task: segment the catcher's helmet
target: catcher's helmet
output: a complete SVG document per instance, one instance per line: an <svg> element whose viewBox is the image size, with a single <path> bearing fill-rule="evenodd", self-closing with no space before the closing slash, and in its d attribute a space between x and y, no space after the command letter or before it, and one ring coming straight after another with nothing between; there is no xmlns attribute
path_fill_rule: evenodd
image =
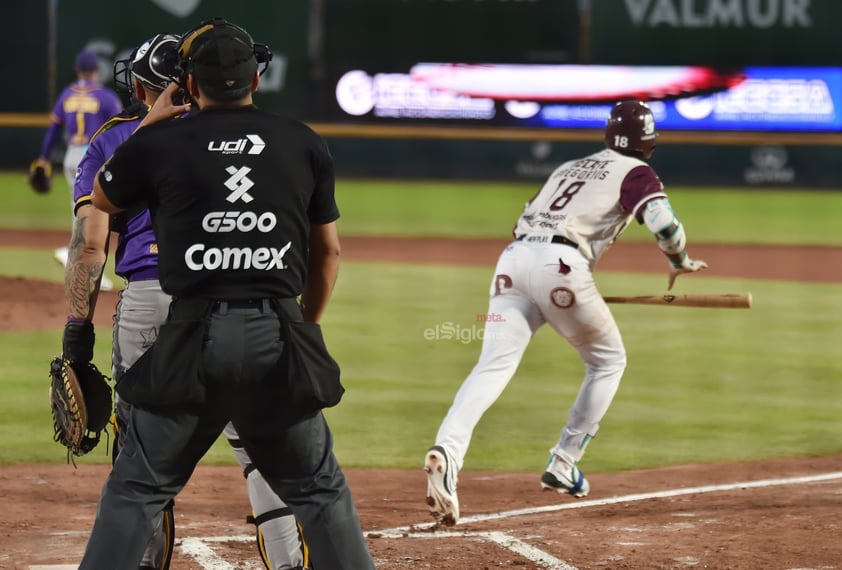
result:
<svg viewBox="0 0 842 570"><path fill-rule="evenodd" d="M157 35L146 41L134 50L129 58L115 62L114 71L114 78L115 88L133 94L133 87L132 78L136 79L146 87L155 91L163 91L171 81L174 74L174 67L177 61L177 47L181 39L178 35L165 33Z"/></svg>
<svg viewBox="0 0 842 570"><path fill-rule="evenodd" d="M616 102L606 123L605 134L605 142L606 146L622 154L644 159L649 159L656 145L657 133L653 114L650 108L643 102L635 100Z"/></svg>
<svg viewBox="0 0 842 570"><path fill-rule="evenodd" d="M178 63L175 78L182 86L186 85L187 74L192 74L204 80L206 87L212 82L220 83L222 91L248 86L255 71L263 76L273 56L267 45L255 42L246 30L221 18L215 18L204 22L184 33L178 47Z"/></svg>

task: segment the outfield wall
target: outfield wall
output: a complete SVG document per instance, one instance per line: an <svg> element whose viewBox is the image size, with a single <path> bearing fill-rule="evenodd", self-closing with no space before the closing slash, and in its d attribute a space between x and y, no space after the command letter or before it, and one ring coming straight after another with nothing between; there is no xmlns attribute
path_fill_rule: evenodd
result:
<svg viewBox="0 0 842 570"><path fill-rule="evenodd" d="M360 127L314 124L314 128L328 138L340 177L409 178L540 182L561 162L596 151L603 147L601 131L585 131L500 129ZM651 162L666 184L688 186L731 186L813 188L842 188L842 169L838 168L842 136L834 134L780 133L729 133L661 132L659 144Z"/></svg>
<svg viewBox="0 0 842 570"><path fill-rule="evenodd" d="M327 139L335 160L337 176L363 178L406 178L540 182L561 162L576 156L588 154L602 147L601 133L594 131L558 131L511 129L475 129L376 127L313 123L313 127ZM735 133L727 134L662 132L657 149L651 162L667 185L698 186L738 186L812 188L842 188L842 168L838 167L842 135L810 134L763 134ZM24 169L37 154L43 133L43 126L0 126L0 169ZM53 161L61 161L58 152Z"/></svg>
<svg viewBox="0 0 842 570"><path fill-rule="evenodd" d="M573 142L538 140L534 141L395 139L328 138L336 163L336 171L341 177L408 178L540 182L562 161L591 153L603 147L601 141ZM699 186L737 186L815 188L842 188L842 170L838 167L840 148L827 146L741 145L670 144L663 140L651 162L666 185Z"/></svg>

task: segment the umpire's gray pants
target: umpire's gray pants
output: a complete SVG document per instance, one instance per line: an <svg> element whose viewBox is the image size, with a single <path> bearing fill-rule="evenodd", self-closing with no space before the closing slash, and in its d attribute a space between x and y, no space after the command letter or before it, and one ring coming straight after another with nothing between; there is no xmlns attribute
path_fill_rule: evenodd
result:
<svg viewBox="0 0 842 570"><path fill-rule="evenodd" d="M321 412L302 416L293 410L283 413L285 401L266 397L265 388L276 373L283 343L280 339L278 315L264 309L231 309L211 314L202 357L204 379L214 395L208 403L181 411L153 410L131 407L127 438L102 491L97 516L80 569L136 570L153 528L153 522L164 506L182 490L199 461L219 436L229 419L234 425L247 452L268 483L289 506L301 524L314 567L321 570L367 570L375 567L367 549L349 488L332 451L332 435Z"/></svg>
<svg viewBox="0 0 842 570"><path fill-rule="evenodd" d="M170 296L162 291L158 279L130 281L120 295L114 319L112 350L113 374L116 378L120 371L128 369L150 348L157 338L159 328L166 320L171 300ZM267 521L260 526L266 559L271 570L298 568L304 563L296 522L292 514ZM259 515L287 507L266 484L260 472L255 472L247 478L248 493L254 514ZM143 564L153 568L159 567L155 562L164 550L166 537L159 523L143 559ZM127 431L131 406L115 395L115 410L122 430ZM252 462L242 449L235 449L235 458L243 466ZM227 439L240 439L230 423L225 429Z"/></svg>

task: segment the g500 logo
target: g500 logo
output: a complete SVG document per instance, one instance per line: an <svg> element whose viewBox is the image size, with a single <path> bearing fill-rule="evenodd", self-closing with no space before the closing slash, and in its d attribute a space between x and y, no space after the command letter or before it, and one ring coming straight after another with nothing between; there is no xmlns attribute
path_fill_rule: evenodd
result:
<svg viewBox="0 0 842 570"><path fill-rule="evenodd" d="M209 233L225 233L235 231L235 230L246 233L255 230L264 233L271 231L277 224L277 217L271 212L265 212L259 215L253 212L231 212L215 211L207 214L202 221L202 228Z"/></svg>

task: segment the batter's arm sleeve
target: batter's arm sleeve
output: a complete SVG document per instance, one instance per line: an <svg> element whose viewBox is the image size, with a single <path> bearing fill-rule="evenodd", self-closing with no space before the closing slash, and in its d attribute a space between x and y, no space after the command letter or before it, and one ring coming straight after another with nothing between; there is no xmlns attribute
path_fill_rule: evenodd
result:
<svg viewBox="0 0 842 570"><path fill-rule="evenodd" d="M316 323L320 321L332 293L338 274L340 251L340 244L335 221L327 224L312 224L310 229L309 246L309 251L307 263L307 277L301 299L304 320Z"/></svg>
<svg viewBox="0 0 842 570"><path fill-rule="evenodd" d="M640 211L643 204L650 199L660 196L666 196L663 185L656 173L649 165L641 165L630 170L621 183L620 196L620 202L626 211L633 213L638 223L644 223Z"/></svg>

